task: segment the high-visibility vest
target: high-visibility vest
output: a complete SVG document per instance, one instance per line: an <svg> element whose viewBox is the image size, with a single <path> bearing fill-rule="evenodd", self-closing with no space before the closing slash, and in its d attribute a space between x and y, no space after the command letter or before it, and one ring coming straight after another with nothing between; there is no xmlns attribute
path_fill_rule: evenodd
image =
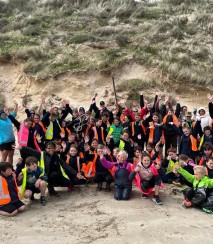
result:
<svg viewBox="0 0 213 244"><path fill-rule="evenodd" d="M1 176L0 177L0 205L4 205L10 203L11 199L8 188L8 184L5 178ZM15 185L18 197L19 199L19 190L17 185L16 180L15 174L13 174Z"/></svg>
<svg viewBox="0 0 213 244"><path fill-rule="evenodd" d="M172 172L175 165L179 165L179 162L175 162L171 160L169 160L169 163L167 168L166 173L167 174Z"/></svg>
<svg viewBox="0 0 213 244"><path fill-rule="evenodd" d="M120 115L120 119L123 123L124 122L125 116L126 115L122 114Z"/></svg>
<svg viewBox="0 0 213 244"><path fill-rule="evenodd" d="M154 133L155 127L154 126L154 122L149 122L149 137L148 141L149 143L153 143L154 137ZM164 131L162 131L161 139L162 138L163 139L162 144L165 144Z"/></svg>
<svg viewBox="0 0 213 244"><path fill-rule="evenodd" d="M23 168L25 169L22 169L23 179L21 189L21 196L23 199L25 191L26 190L27 178L27 168ZM40 177L43 176L44 172L43 171L40 175Z"/></svg>
<svg viewBox="0 0 213 244"><path fill-rule="evenodd" d="M202 146L204 142L204 134L203 134L200 140L198 150L201 150Z"/></svg>
<svg viewBox="0 0 213 244"><path fill-rule="evenodd" d="M132 131L132 136L134 136L135 132L135 122L133 122L131 123ZM143 131L144 133L145 136L146 134L146 129L144 125L142 124L144 123L140 123Z"/></svg>
<svg viewBox="0 0 213 244"><path fill-rule="evenodd" d="M204 161L204 157L202 156L199 162L199 166L203 166ZM212 152L211 157L213 157L213 153Z"/></svg>
<svg viewBox="0 0 213 244"><path fill-rule="evenodd" d="M124 149L125 145L125 141L121 140L120 139L119 146L118 145L119 149L120 150ZM132 138L131 140L130 138L129 142L133 144Z"/></svg>
<svg viewBox="0 0 213 244"><path fill-rule="evenodd" d="M175 125L178 126L178 119L176 115L174 114L172 114L172 120ZM167 118L169 115L168 114L164 116L163 120L163 124L166 124L167 120Z"/></svg>
<svg viewBox="0 0 213 244"><path fill-rule="evenodd" d="M50 125L48 126L45 134L45 138L48 140L54 139L53 138L53 123L54 122L50 121ZM61 129L62 129L57 119L56 121L61 131Z"/></svg>
<svg viewBox="0 0 213 244"><path fill-rule="evenodd" d="M92 126L93 133L94 131L94 135L93 139L96 139L98 142L99 140L97 129L95 125L93 128ZM102 126L101 128L101 138L104 143L104 130Z"/></svg>
<svg viewBox="0 0 213 244"><path fill-rule="evenodd" d="M78 173L80 173L81 170L80 165L80 157L78 156L77 158L76 156L77 164ZM68 154L67 156L66 162L69 166L70 161L70 157Z"/></svg>
<svg viewBox="0 0 213 244"><path fill-rule="evenodd" d="M44 125L40 120L39 124L42 128L42 129L45 134L47 130L46 129L44 126Z"/></svg>
<svg viewBox="0 0 213 244"><path fill-rule="evenodd" d="M65 135L65 129L67 131L68 135L71 135L71 131L67 128L62 128L61 131L61 133Z"/></svg>
<svg viewBox="0 0 213 244"><path fill-rule="evenodd" d="M86 178L91 178L95 176L96 172L96 163L98 156L98 154L96 153L94 153L94 157L93 161L88 162L88 164L84 163L82 167L82 171L83 171ZM111 168L113 169L108 169L108 170L112 175L112 176L114 175L114 171L115 167Z"/></svg>
<svg viewBox="0 0 213 244"><path fill-rule="evenodd" d="M43 176L45 172L45 166L44 155L44 151L41 152L41 157L39 163L38 161L38 166L42 167L43 171L43 173L39 176ZM60 163L59 162L60 168L60 170L64 178L70 179L69 178L64 171L64 170Z"/></svg>
<svg viewBox="0 0 213 244"><path fill-rule="evenodd" d="M194 152L198 151L197 144L197 139L195 138L191 135L190 134L190 139L192 148L192 152L193 150Z"/></svg>
<svg viewBox="0 0 213 244"><path fill-rule="evenodd" d="M18 132L17 131L18 139L19 146L27 146L28 142L29 133L29 129L25 126L23 122L20 123L20 128ZM33 136L34 142L34 144L36 148L36 150L40 152L41 150L39 146L35 137L36 136Z"/></svg>

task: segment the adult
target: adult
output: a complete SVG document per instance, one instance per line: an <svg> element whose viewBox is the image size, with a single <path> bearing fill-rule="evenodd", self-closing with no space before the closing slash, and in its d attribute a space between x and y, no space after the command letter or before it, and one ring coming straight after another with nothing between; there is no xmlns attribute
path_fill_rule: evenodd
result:
<svg viewBox="0 0 213 244"><path fill-rule="evenodd" d="M10 114L9 113L8 109L4 108L5 109L0 110L0 141L1 161L3 162L8 162L13 163L14 150L15 138L13 130L12 121L12 120L10 119L15 118L17 112L18 106L18 104L14 101L15 106L14 108L14 112Z"/></svg>

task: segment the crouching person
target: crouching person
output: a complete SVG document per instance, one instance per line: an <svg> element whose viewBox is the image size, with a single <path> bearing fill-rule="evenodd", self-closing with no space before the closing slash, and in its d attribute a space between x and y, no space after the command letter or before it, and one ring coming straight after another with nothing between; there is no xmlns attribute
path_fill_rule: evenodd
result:
<svg viewBox="0 0 213 244"><path fill-rule="evenodd" d="M34 193L39 193L41 194L40 199L41 205L45 206L47 202L46 203L45 194L47 177L44 173L43 169L39 166L38 165L38 160L34 157L29 156L25 161L26 165L26 166L19 175L17 180L22 182L21 191L21 197L24 197L28 199L34 200Z"/></svg>
<svg viewBox="0 0 213 244"><path fill-rule="evenodd" d="M11 163L5 162L0 162L0 215L9 216L14 216L19 212L23 212L25 209L25 204L20 200L18 187L16 181L16 177L12 170L12 166Z"/></svg>
<svg viewBox="0 0 213 244"><path fill-rule="evenodd" d="M106 160L103 154L100 155L100 160L103 166L108 169L112 169L112 172L114 172L114 181L115 189L114 198L117 200L129 200L132 189L132 183L133 177L132 180L130 176L131 170L131 164L126 161L128 157L128 154L123 150L122 150L118 153L117 158L117 162L110 162Z"/></svg>
<svg viewBox="0 0 213 244"><path fill-rule="evenodd" d="M195 166L194 169L194 175L193 175L189 173L178 165L176 165L174 171L178 172L179 173L188 181L194 185L191 189L190 187L186 188L183 192L185 200L184 201L184 206L188 208L189 207L197 207L208 213L213 213L213 198L212 194L213 186L213 179L209 179L206 175L206 169L202 166Z"/></svg>
<svg viewBox="0 0 213 244"><path fill-rule="evenodd" d="M45 146L45 151L39 152L31 148L27 147L21 147L23 148L21 150L25 153L34 157L39 161L38 165L42 168L44 172L47 177L49 195L57 197L61 195L56 191L55 191L54 187L69 187L73 184L72 181L77 178L82 179L83 177L69 166L66 163L61 157L59 157L56 151L55 143L53 142L48 142Z"/></svg>

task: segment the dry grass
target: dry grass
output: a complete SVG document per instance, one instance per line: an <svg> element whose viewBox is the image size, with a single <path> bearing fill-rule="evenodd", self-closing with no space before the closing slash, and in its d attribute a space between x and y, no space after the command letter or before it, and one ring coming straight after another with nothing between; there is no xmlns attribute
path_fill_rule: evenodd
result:
<svg viewBox="0 0 213 244"><path fill-rule="evenodd" d="M18 0L10 0L6 2L0 1L0 60L18 60L25 63L25 72L37 77L45 78L66 71L76 70L80 71L89 68L96 68L110 71L130 61L135 61L147 66L156 68L169 77L172 81L181 81L199 84L209 84L213 81L212 60L213 50L212 46L213 26L213 4L208 0L164 0L154 3L144 1L137 3L133 0L71 0L50 0L46 1L40 0ZM94 52L83 53L86 46L94 47ZM98 60L91 65L88 60ZM98 47L105 47L104 51ZM72 51L75 55L71 55Z"/></svg>

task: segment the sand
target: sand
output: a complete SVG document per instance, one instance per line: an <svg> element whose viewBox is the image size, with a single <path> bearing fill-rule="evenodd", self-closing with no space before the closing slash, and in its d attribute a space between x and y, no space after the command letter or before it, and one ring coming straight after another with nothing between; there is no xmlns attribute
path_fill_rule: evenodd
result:
<svg viewBox="0 0 213 244"><path fill-rule="evenodd" d="M68 193L65 188L57 188L61 193L61 198L52 197L48 197L48 206L41 206L37 195L37 200L33 201L24 200L27 205L27 211L14 217L8 218L4 217L0 217L0 243L61 243L98 243L167 243L212 243L212 226L213 228L212 216L195 209L186 209L181 206L182 200L182 195L177 187L169 186L160 194L164 204L163 206L158 206L150 199L148 200L140 198L140 193L136 187L133 188L132 197L130 201L117 201L113 199L113 191L105 193L105 191L97 192L95 185L82 186L75 186L73 193Z"/></svg>

